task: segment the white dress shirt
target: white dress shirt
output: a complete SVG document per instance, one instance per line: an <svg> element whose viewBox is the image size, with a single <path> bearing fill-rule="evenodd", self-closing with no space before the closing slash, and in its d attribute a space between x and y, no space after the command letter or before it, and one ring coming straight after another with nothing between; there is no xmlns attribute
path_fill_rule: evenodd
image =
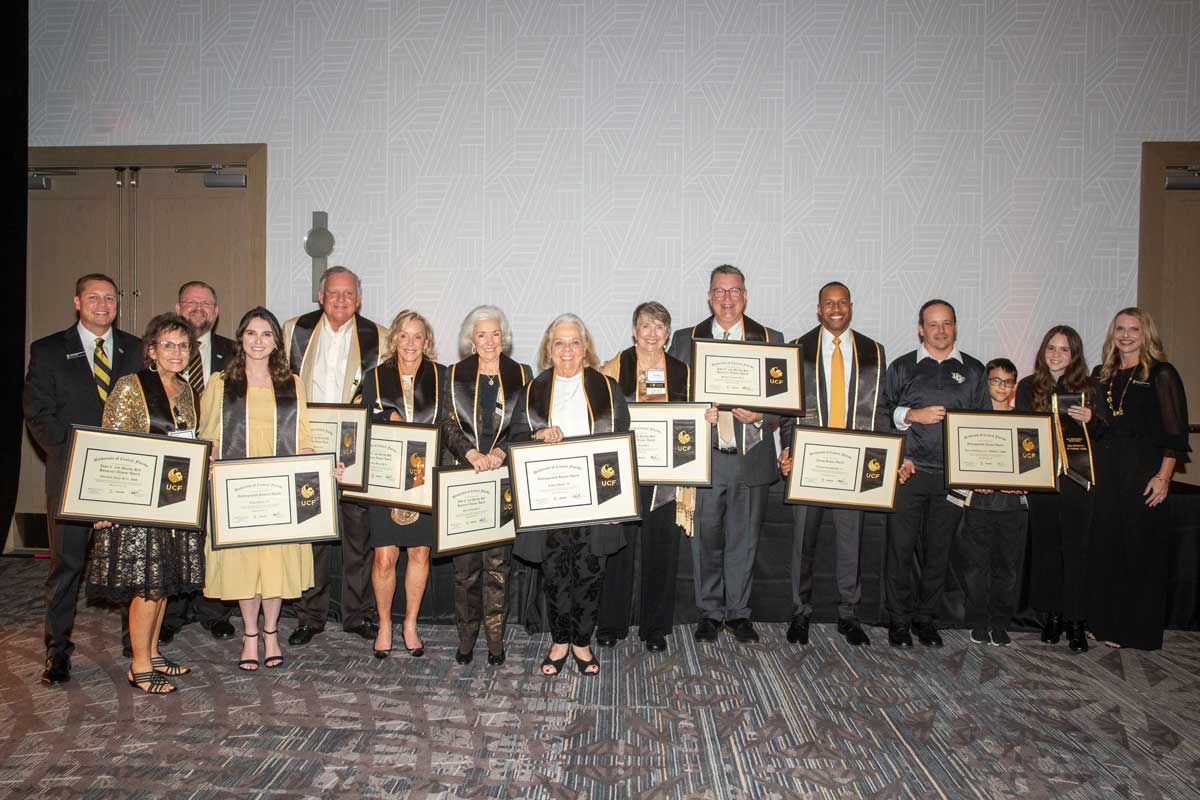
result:
<svg viewBox="0 0 1200 800"><path fill-rule="evenodd" d="M553 398L550 419L550 425L559 427L564 437L591 435L591 425L587 402L582 380L583 370L571 378L554 377Z"/></svg>
<svg viewBox="0 0 1200 800"><path fill-rule="evenodd" d="M317 338L317 351L314 355L310 401L322 403L341 403L343 399L343 388L351 337L354 333L354 326L350 320L344 323L339 330L334 331L327 318L322 316L320 335Z"/></svg>
<svg viewBox="0 0 1200 800"><path fill-rule="evenodd" d="M853 415L850 403L850 380L854 362L853 333L849 328L842 333L838 335L839 343L837 349L841 351L844 365L843 375L844 379L846 422L849 428ZM825 385L827 393L831 384L833 354L835 349L833 344L834 334L821 326L821 339L822 365ZM829 398L827 394L827 405L829 409Z"/></svg>
<svg viewBox="0 0 1200 800"><path fill-rule="evenodd" d="M946 360L956 359L962 362L962 357L956 346L945 359L938 359L926 349L923 343L917 352L917 363L927 358L933 359L940 364ZM911 427L910 423L905 422L905 417L910 409L910 407L904 406L898 406L893 413L893 421L897 430L903 432Z"/></svg>
<svg viewBox="0 0 1200 800"><path fill-rule="evenodd" d="M97 337L104 340L104 351L108 357L111 372L111 366L115 360L114 345L115 336L111 325L103 336L98 337L84 326L82 322L78 322L77 328L89 366L89 370L94 369L94 355ZM111 382L116 384L115 379Z"/></svg>

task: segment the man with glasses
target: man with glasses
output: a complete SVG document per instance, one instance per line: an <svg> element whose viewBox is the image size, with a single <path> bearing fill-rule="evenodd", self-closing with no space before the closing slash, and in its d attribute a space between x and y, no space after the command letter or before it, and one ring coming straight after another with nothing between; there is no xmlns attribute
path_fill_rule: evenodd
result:
<svg viewBox="0 0 1200 800"><path fill-rule="evenodd" d="M701 618L693 634L697 642L716 642L722 625L731 631L739 642L757 642L759 638L750 619L750 595L757 545L766 506L768 487L778 478L774 437L777 418L739 408L725 409L712 405L706 418L715 425L710 486L696 490L696 532L691 541L696 602ZM695 326L679 330L673 337L669 355L691 365L693 340L706 339L782 343L784 336L744 315L748 297L743 273L736 267L724 263L712 270L707 298L712 315Z"/></svg>
<svg viewBox="0 0 1200 800"><path fill-rule="evenodd" d="M920 642L926 647L941 647L943 643L934 621L941 603L954 534L963 509L948 499L945 477L942 422L948 409L990 409L984 364L956 348L957 323L954 307L942 299L929 300L919 310L917 331L922 347L899 357L888 366L883 388L881 407L891 415L895 429L905 434L904 453L893 513L889 516L886 576L887 606L890 618L889 643L897 647L912 647L911 628L915 628ZM920 580L914 591L914 554L921 552Z"/></svg>

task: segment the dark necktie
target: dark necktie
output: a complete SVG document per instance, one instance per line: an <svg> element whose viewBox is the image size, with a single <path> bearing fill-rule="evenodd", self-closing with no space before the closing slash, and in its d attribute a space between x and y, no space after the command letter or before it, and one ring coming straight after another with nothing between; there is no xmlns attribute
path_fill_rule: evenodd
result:
<svg viewBox="0 0 1200 800"><path fill-rule="evenodd" d="M188 381L198 399L204 388L205 383L199 345L192 349L187 368L187 375Z"/></svg>
<svg viewBox="0 0 1200 800"><path fill-rule="evenodd" d="M99 397L102 401L106 401L111 387L111 362L104 348L104 338L97 337L95 344L93 363L93 372Z"/></svg>

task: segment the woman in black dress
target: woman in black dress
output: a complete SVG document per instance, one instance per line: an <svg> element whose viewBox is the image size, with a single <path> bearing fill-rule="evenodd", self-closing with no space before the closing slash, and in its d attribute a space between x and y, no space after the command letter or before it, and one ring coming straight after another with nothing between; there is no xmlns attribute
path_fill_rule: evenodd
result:
<svg viewBox="0 0 1200 800"><path fill-rule="evenodd" d="M1058 478L1059 493L1032 493L1028 494L1032 562L1031 581L1031 602L1034 608L1047 614L1040 639L1047 643L1058 643L1065 627L1072 652L1087 651L1086 625L1088 600L1088 563L1094 503L1099 492L1064 475ZM1081 402L1072 403L1066 410L1071 418L1086 426L1093 445L1102 434L1107 416L1100 384L1088 374L1081 338L1072 327L1060 325L1050 329L1043 338L1031 375L1024 377L1017 386L1015 406L1018 412L1051 413L1054 395L1080 395Z"/></svg>
<svg viewBox="0 0 1200 800"><path fill-rule="evenodd" d="M627 546L608 559L598 619L597 643L610 648L629 633L632 596L640 596L639 636L648 651L661 652L667 649L666 637L673 629L679 544L684 534L676 519L676 486L642 485L641 490L642 521L624 525ZM619 353L604 365L602 372L618 381L625 399L630 402L687 402L691 372L688 365L667 354L665 349L670 337L671 317L664 305L653 301L640 304L634 311L632 333L634 345ZM634 548L640 546L641 556L640 588L634 592Z"/></svg>
<svg viewBox="0 0 1200 800"><path fill-rule="evenodd" d="M484 305L469 312L460 329L459 348L463 360L450 367L448 386L451 394L450 418L442 427L447 452L460 462L469 463L477 472L498 469L505 463L507 444L513 412L524 385L532 379L532 369L511 359L512 335L507 318L499 308ZM488 649L488 663L497 667L505 662L504 636L507 613L507 594L512 545L502 545L484 550L454 555L453 560L455 611L459 642L456 660L459 664L470 664L482 617Z"/></svg>
<svg viewBox="0 0 1200 800"><path fill-rule="evenodd" d="M628 431L630 420L627 404L616 381L596 371L598 360L587 326L574 314L562 314L548 326L539 349L539 365L544 371L525 388L514 411L509 442L536 440L549 443L561 442L565 437ZM606 558L624 546L624 533L620 525L597 525L521 533L514 544L514 555L540 565L553 643L541 666L543 675L559 675L569 654L573 655L580 674L596 675L601 666L591 653L590 642L595 627Z"/></svg>
<svg viewBox="0 0 1200 800"><path fill-rule="evenodd" d="M1105 401L1112 419L1100 464L1099 495L1091 549L1089 623L1094 636L1109 646L1151 650L1161 648L1167 603L1168 531L1162 505L1169 492L1170 479L1178 463L1186 461L1189 448L1186 398L1181 378L1167 358L1150 314L1133 306L1119 311L1111 323L1104 345L1102 362L1095 372L1105 389Z"/></svg>
<svg viewBox="0 0 1200 800"><path fill-rule="evenodd" d="M163 657L157 649L167 597L199 591L204 585L204 532L96 523L87 570L89 598L128 606L130 639L133 655L127 679L131 686L149 694L166 694L176 690L167 677L188 674L189 668ZM143 338L144 370L118 379L108 397L103 411L103 426L117 430L158 434L185 433L194 439L197 422L196 398L189 384L181 375L196 344L186 319L170 312L151 319Z"/></svg>
<svg viewBox="0 0 1200 800"><path fill-rule="evenodd" d="M385 360L364 375L362 403L371 410L375 420L442 425L448 416L446 368L434 361L436 352L432 328L424 317L412 310L403 310L396 315L389 329ZM372 584L379 615L379 628L374 645L374 656L385 659L392 651L392 604L396 589L396 564L401 546L408 550L404 584L406 604L402 632L404 647L414 657L423 657L424 648L416 627L421 602L428 582L434 533L431 515L373 505L369 512L371 545L374 549ZM427 454L427 480L432 479L432 469L440 454Z"/></svg>

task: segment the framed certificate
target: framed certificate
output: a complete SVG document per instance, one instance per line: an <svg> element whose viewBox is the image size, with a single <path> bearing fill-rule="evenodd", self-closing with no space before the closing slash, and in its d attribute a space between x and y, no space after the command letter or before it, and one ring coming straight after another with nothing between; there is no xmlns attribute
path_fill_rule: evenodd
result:
<svg viewBox="0 0 1200 800"><path fill-rule="evenodd" d="M694 402L717 403L724 408L740 408L768 413L799 417L804 415L801 361L801 351L799 345L696 339L692 345L692 371L691 398Z"/></svg>
<svg viewBox="0 0 1200 800"><path fill-rule="evenodd" d="M554 444L532 442L509 445L508 465L514 498L516 532L628 521L641 519L639 481L633 432L625 432L569 438Z"/></svg>
<svg viewBox="0 0 1200 800"><path fill-rule="evenodd" d="M368 457L368 443L370 420L368 409L354 405L308 403L309 422L314 451L321 453L334 453L337 461L345 466L343 476L339 483L342 488L363 490L366 481Z"/></svg>
<svg viewBox="0 0 1200 800"><path fill-rule="evenodd" d="M943 423L947 486L953 488L987 488L1056 491L1056 463L1052 416L1047 414L954 410L947 410Z"/></svg>
<svg viewBox="0 0 1200 800"><path fill-rule="evenodd" d="M369 428L369 442L367 448L367 484L362 490L343 489L342 495L345 499L428 512L432 510L434 502L432 468L437 462L440 449L440 430L438 426L414 423L372 421Z"/></svg>
<svg viewBox="0 0 1200 800"><path fill-rule="evenodd" d="M508 468L478 472L468 466L462 467L438 468L434 470L436 554L440 555L491 547L513 541L515 537L514 504Z"/></svg>
<svg viewBox="0 0 1200 800"><path fill-rule="evenodd" d="M893 510L904 436L864 431L797 426L790 446L793 464L786 486L785 503L886 511Z"/></svg>
<svg viewBox="0 0 1200 800"><path fill-rule="evenodd" d="M202 440L119 431L87 426L72 426L69 454L63 492L54 516L59 519L84 522L107 521L127 525L198 530L205 524L206 476L211 443Z"/></svg>
<svg viewBox="0 0 1200 800"><path fill-rule="evenodd" d="M218 460L213 462L211 483L210 532L212 549L278 544L335 541L340 539L337 484L333 476L336 463L333 453Z"/></svg>
<svg viewBox="0 0 1200 800"><path fill-rule="evenodd" d="M679 403L650 402L628 404L631 418L630 429L635 439L639 479L642 484L659 484L705 486L711 485L710 475L711 453L711 426L703 417L709 405L698 403Z"/></svg>

